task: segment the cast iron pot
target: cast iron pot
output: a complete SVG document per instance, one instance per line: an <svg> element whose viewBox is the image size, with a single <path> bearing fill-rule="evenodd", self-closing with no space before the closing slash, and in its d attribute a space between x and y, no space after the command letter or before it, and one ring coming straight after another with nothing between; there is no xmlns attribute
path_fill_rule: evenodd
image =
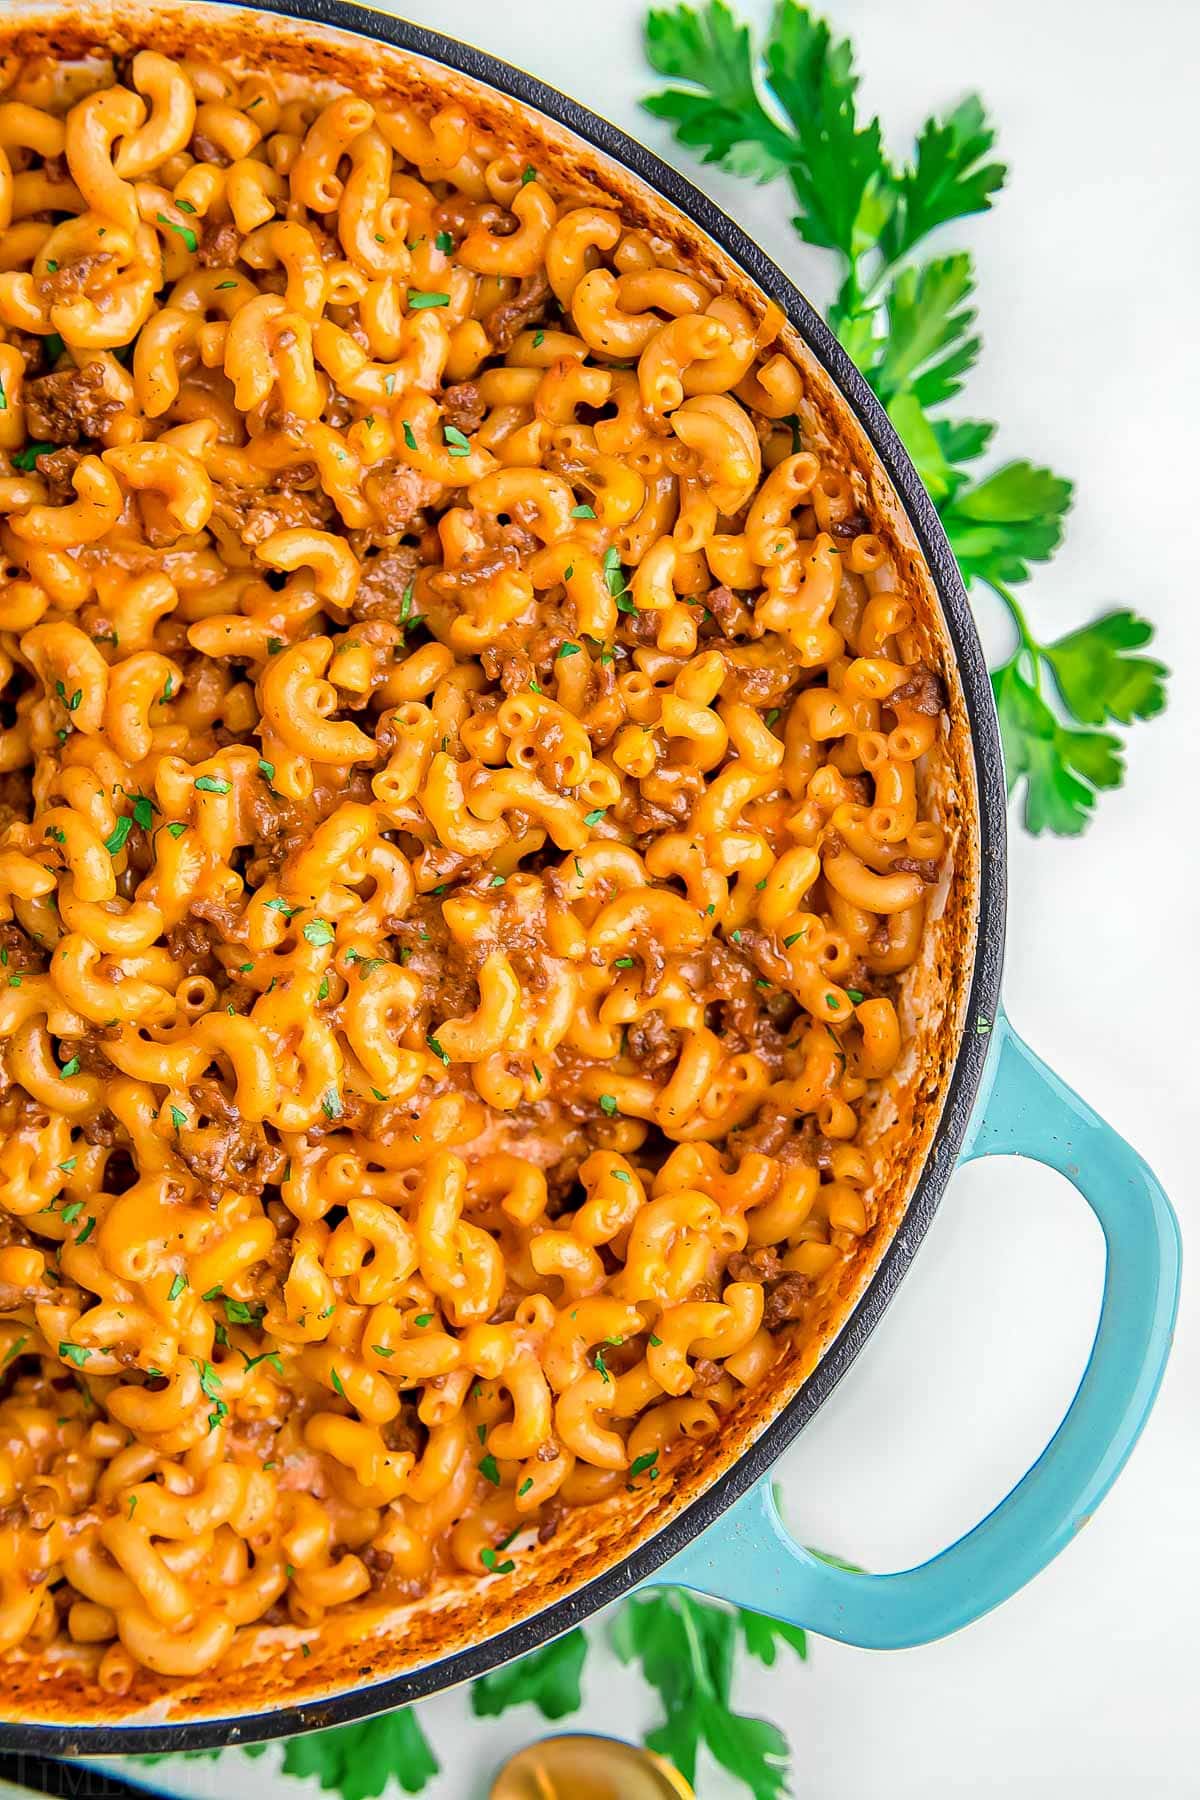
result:
<svg viewBox="0 0 1200 1800"><path fill-rule="evenodd" d="M63 1755L182 1750L261 1740L357 1720L478 1676L544 1643L641 1584L691 1586L856 1645L885 1649L927 1642L969 1623L1014 1593L1062 1549L1104 1496L1140 1433L1165 1366L1179 1285L1179 1229L1161 1187L1136 1153L1034 1056L1009 1027L999 1002L1005 903L1005 779L987 669L957 569L936 513L879 403L795 286L710 200L630 138L563 95L494 58L422 28L337 0L268 0L252 9L221 0L112 0L98 17L57 0L9 0L0 48L70 57L90 46L140 45L326 77L370 94L466 103L557 176L588 187L683 246L696 264L761 315L767 297L787 316L783 340L806 374L805 430L854 473L871 523L888 540L928 658L939 665L950 696L950 729L928 759L925 798L948 829L952 875L934 907L921 960L903 990L914 1051L897 1092L878 1104L871 1129L886 1155L874 1230L819 1295L799 1339L760 1388L749 1392L715 1439L698 1442L656 1488L569 1515L557 1537L509 1577L457 1578L431 1599L385 1613L362 1610L302 1648L294 1627L267 1632L265 1659L236 1661L192 1682L162 1685L146 1674L124 1698L104 1695L71 1664L12 1658L5 1666L3 1748ZM766 1474L857 1356L914 1257L957 1163L996 1152L1029 1156L1065 1173L1101 1221L1108 1252L1101 1316L1088 1367L1065 1419L1036 1464L985 1521L931 1561L903 1573L875 1576L834 1569L793 1543L776 1514Z"/></svg>

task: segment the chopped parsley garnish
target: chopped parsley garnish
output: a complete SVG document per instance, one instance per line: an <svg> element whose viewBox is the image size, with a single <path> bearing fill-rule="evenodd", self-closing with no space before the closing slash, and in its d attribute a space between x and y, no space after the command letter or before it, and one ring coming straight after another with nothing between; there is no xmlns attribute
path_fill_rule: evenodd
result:
<svg viewBox="0 0 1200 1800"><path fill-rule="evenodd" d="M109 837L105 839L105 847L112 855L116 855L123 847L133 827L133 819L127 816L121 816Z"/></svg>
<svg viewBox="0 0 1200 1800"><path fill-rule="evenodd" d="M36 460L41 456L52 453L59 447L53 443L41 442L32 442L12 454L10 459L13 466L27 472L34 472Z"/></svg>
<svg viewBox="0 0 1200 1800"><path fill-rule="evenodd" d="M198 246L196 232L191 228L177 223L168 218L164 213L160 212L156 216L156 222L167 227L177 233L183 240L188 250L195 253Z"/></svg>

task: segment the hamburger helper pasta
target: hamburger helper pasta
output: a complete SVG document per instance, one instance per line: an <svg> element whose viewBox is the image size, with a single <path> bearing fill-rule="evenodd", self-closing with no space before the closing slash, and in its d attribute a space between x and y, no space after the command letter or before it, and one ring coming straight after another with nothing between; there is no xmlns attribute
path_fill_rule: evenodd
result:
<svg viewBox="0 0 1200 1800"><path fill-rule="evenodd" d="M73 1645L112 1694L144 1667L171 1677L207 1669L255 1624L311 1626L361 1596L412 1598L441 1576L504 1575L575 1506L659 1479L681 1439L705 1433L780 1356L811 1295L873 1223L860 1105L901 1053L895 978L915 958L945 833L919 812L915 765L939 732L943 695L850 481L811 449L800 373L776 345L782 320L705 285L670 244L539 171L456 109L416 110L140 51L119 64L7 66L0 115L0 649L6 686L0 745L0 1649Z"/></svg>

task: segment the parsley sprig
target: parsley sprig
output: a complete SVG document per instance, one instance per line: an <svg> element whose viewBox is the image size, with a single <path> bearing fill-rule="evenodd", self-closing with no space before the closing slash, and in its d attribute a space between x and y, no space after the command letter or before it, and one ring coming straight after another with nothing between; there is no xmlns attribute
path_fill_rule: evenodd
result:
<svg viewBox="0 0 1200 1800"><path fill-rule="evenodd" d="M828 317L837 337L879 395L937 506L966 582L989 587L1007 609L1017 638L1012 656L992 673L1011 792L1024 782L1024 822L1029 831L1077 835L1090 821L1098 793L1122 784L1123 739L1102 727L1152 718L1165 707L1165 667L1142 652L1153 634L1150 625L1127 609L1111 612L1065 637L1046 642L1035 635L1014 590L1060 547L1072 483L1029 460L1015 459L981 477L977 469L995 434L995 424L946 414L979 354L972 259L962 251L917 259L915 253L938 228L990 209L1007 171L993 155L996 134L978 97L972 94L945 116L926 119L909 160L897 164L884 146L878 119L861 120L852 47L796 0L780 0L761 49L722 0L699 9L681 6L648 14L645 45L651 66L673 84L644 103L701 160L757 182L787 181L796 210L791 222L804 241L836 258L839 285Z"/></svg>

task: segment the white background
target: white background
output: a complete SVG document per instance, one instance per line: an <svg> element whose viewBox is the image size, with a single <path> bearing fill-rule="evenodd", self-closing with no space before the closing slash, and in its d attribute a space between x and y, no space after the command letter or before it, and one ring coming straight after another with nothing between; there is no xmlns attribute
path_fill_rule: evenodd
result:
<svg viewBox="0 0 1200 1800"><path fill-rule="evenodd" d="M1032 840L1013 826L1006 996L1012 1019L1038 1050L1153 1161L1188 1228L1196 1217L1196 833L1198 637L1195 563L1197 356L1196 88L1200 11L1190 0L891 0L831 0L827 10L858 47L864 100L899 153L927 114L978 88L998 122L1011 180L992 214L952 229L948 242L975 250L985 352L963 410L1002 421L995 451L1044 461L1079 484L1066 546L1022 594L1047 638L1115 605L1132 605L1158 622L1160 655L1175 671L1168 715L1133 731L1125 789L1103 799L1083 841ZM1200 1331L1186 1291L1181 1329L1157 1410L1126 1472L1083 1536L1021 1596L950 1642L884 1656L813 1640L809 1664L749 1665L739 1679L739 1703L779 1722L793 1742L796 1794L819 1800L931 1800L1018 1793L1028 1800L1200 1795L1200 1707L1196 1704L1200 1447L1196 1402ZM1099 1233L1067 1184L1033 1166L1002 1161L960 1173L906 1285L859 1362L783 1467L790 1520L798 1536L879 1570L907 1565L947 1543L994 1504L1052 1434L1087 1357L1104 1261ZM684 169L750 230L819 305L829 300L825 263L790 232L785 188L755 189L692 165L636 103L653 86L640 49L641 0L429 0L411 16L525 67L630 130ZM501 1755L547 1729L531 1709L470 1723L465 1695L446 1695L420 1709L445 1769L434 1800L475 1800ZM635 1736L652 1716L645 1689L598 1647L591 1656L583 1724ZM187 1769L188 1790L227 1794L262 1788L265 1767L232 1759ZM710 1767L700 1777L703 1800L744 1792ZM984 614L990 645L1003 649L1003 626ZM742 0L741 12L761 20L767 7Z"/></svg>

